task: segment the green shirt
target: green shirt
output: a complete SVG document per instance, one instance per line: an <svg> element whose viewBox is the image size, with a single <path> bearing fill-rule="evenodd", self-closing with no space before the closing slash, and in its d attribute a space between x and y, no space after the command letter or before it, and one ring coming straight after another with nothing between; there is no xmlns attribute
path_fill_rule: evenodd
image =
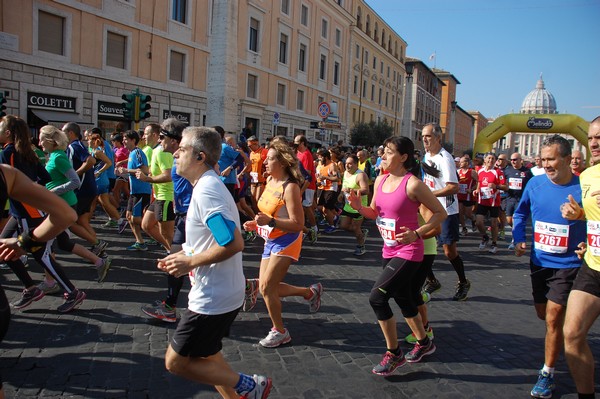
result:
<svg viewBox="0 0 600 399"><path fill-rule="evenodd" d="M48 155L49 159L46 163L45 167L51 177L51 181L46 184L46 188L49 190L66 183L70 181L66 176L67 171L73 168L67 157L65 152L61 150L56 150ZM77 199L73 190L59 195L71 206L77 204Z"/></svg>
<svg viewBox="0 0 600 399"><path fill-rule="evenodd" d="M172 169L173 165L173 155L170 153L163 150L162 146L158 145L152 152L150 167L151 176L157 176L163 173L163 171ZM174 186L172 180L171 182L159 183L153 183L154 197L158 200L163 200L174 201Z"/></svg>
<svg viewBox="0 0 600 399"><path fill-rule="evenodd" d="M148 163L149 166L151 163L153 151L152 147L151 147L148 145L145 146L140 149L145 153Z"/></svg>

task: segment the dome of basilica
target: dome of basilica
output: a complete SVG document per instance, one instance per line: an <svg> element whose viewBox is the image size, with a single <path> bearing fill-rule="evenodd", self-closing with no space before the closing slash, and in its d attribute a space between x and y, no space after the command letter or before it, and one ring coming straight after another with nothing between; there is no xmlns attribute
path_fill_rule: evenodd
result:
<svg viewBox="0 0 600 399"><path fill-rule="evenodd" d="M554 114L558 113L554 96L546 89L541 74L540 79L537 81L536 88L527 95L523 101L520 113L543 114Z"/></svg>

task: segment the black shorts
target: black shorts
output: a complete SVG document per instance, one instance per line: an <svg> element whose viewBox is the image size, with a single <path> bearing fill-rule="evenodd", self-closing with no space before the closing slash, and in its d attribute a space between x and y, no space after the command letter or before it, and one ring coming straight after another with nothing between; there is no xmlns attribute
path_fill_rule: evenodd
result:
<svg viewBox="0 0 600 399"><path fill-rule="evenodd" d="M175 229L173 238L172 243L174 245L182 245L186 241L185 228L186 214L179 213L175 215Z"/></svg>
<svg viewBox="0 0 600 399"><path fill-rule="evenodd" d="M496 206L489 206L478 204L477 203L476 214L477 215L481 215L485 216L489 214L489 217L494 218L495 218L499 217L500 213L500 207Z"/></svg>
<svg viewBox="0 0 600 399"><path fill-rule="evenodd" d="M514 198L510 197L506 199L506 204L504 209L507 216L513 216L515 212L520 200L519 198Z"/></svg>
<svg viewBox="0 0 600 399"><path fill-rule="evenodd" d="M460 223L459 222L459 214L455 214L451 215L448 215L446 219L442 223L442 233L440 234L439 241L442 245L451 245L455 242L458 242L460 237L459 232Z"/></svg>
<svg viewBox="0 0 600 399"><path fill-rule="evenodd" d="M181 319L173 336L170 343L173 350L181 356L190 357L206 357L214 355L221 351L223 338L229 336L230 328L240 309L223 314L217 315L205 315L196 313L186 309L182 314Z"/></svg>
<svg viewBox="0 0 600 399"><path fill-rule="evenodd" d="M360 213L356 212L357 213L352 213L347 211L343 209L340 216L345 217L343 216L348 217L352 219L362 219L363 217Z"/></svg>
<svg viewBox="0 0 600 399"><path fill-rule="evenodd" d="M548 268L536 265L530 261L530 265L532 288L532 294L535 304L544 304L548 300L566 307L569 294L571 290L576 277L580 268Z"/></svg>
<svg viewBox="0 0 600 399"><path fill-rule="evenodd" d="M600 272L590 268L584 260L571 289L576 290L582 291L600 298Z"/></svg>
<svg viewBox="0 0 600 399"><path fill-rule="evenodd" d="M165 200L155 200L150 206L149 210L154 212L156 220L159 222L166 222L175 220L175 214L173 206L173 201Z"/></svg>
<svg viewBox="0 0 600 399"><path fill-rule="evenodd" d="M87 213L91 213L91 205L95 197L83 196L77 196L77 200L76 211L78 216L81 216Z"/></svg>
<svg viewBox="0 0 600 399"><path fill-rule="evenodd" d="M317 205L322 206L326 209L331 210L335 209L336 207L337 199L338 195L336 191L322 190L320 195L318 199Z"/></svg>
<svg viewBox="0 0 600 399"><path fill-rule="evenodd" d="M143 194L137 193L139 194L130 194L127 206L127 211L131 213L133 217L142 217L144 213L150 204L150 194Z"/></svg>
<svg viewBox="0 0 600 399"><path fill-rule="evenodd" d="M474 201L460 200L459 199L459 203L464 206L466 207L470 207L474 205L475 202Z"/></svg>

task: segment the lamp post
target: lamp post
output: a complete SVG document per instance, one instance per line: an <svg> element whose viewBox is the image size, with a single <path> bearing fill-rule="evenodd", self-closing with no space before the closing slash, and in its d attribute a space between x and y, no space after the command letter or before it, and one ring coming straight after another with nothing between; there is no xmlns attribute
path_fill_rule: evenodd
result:
<svg viewBox="0 0 600 399"><path fill-rule="evenodd" d="M412 114L411 110L412 106L412 88L413 64L405 64L406 73L405 86L405 91L404 100L402 130L401 135L412 139Z"/></svg>
<svg viewBox="0 0 600 399"><path fill-rule="evenodd" d="M457 101L451 101L451 105L450 124L449 134L450 144L451 142L454 147L455 143L455 116L457 104Z"/></svg>

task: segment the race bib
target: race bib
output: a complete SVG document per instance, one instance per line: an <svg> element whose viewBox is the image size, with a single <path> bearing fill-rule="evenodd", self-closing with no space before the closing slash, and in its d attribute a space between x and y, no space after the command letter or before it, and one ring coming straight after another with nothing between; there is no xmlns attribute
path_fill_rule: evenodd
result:
<svg viewBox="0 0 600 399"><path fill-rule="evenodd" d="M587 250L594 256L600 256L600 221L587 221Z"/></svg>
<svg viewBox="0 0 600 399"><path fill-rule="evenodd" d="M250 172L251 179L251 183L258 183L258 172Z"/></svg>
<svg viewBox="0 0 600 399"><path fill-rule="evenodd" d="M488 187L482 187L480 191L481 200L482 199L490 199L494 197L494 193L492 188Z"/></svg>
<svg viewBox="0 0 600 399"><path fill-rule="evenodd" d="M467 194L468 184L460 183L459 184L459 194Z"/></svg>
<svg viewBox="0 0 600 399"><path fill-rule="evenodd" d="M258 235L262 237L264 240L268 240L269 237L273 229L274 228L267 225L263 225L263 226L258 225L257 227L257 231Z"/></svg>
<svg viewBox="0 0 600 399"><path fill-rule="evenodd" d="M540 221L536 221L534 228L534 245L535 249L548 253L559 254L566 253L568 248L569 225L565 225L549 223Z"/></svg>
<svg viewBox="0 0 600 399"><path fill-rule="evenodd" d="M508 182L509 189L514 190L522 190L523 188L523 179L521 178L510 178L509 177Z"/></svg>
<svg viewBox="0 0 600 399"><path fill-rule="evenodd" d="M424 182L432 191L435 187L435 183L432 177L431 176L426 174L424 177Z"/></svg>
<svg viewBox="0 0 600 399"><path fill-rule="evenodd" d="M395 246L399 244L396 240L396 219L376 217L376 224L383 239L385 244L388 246Z"/></svg>

